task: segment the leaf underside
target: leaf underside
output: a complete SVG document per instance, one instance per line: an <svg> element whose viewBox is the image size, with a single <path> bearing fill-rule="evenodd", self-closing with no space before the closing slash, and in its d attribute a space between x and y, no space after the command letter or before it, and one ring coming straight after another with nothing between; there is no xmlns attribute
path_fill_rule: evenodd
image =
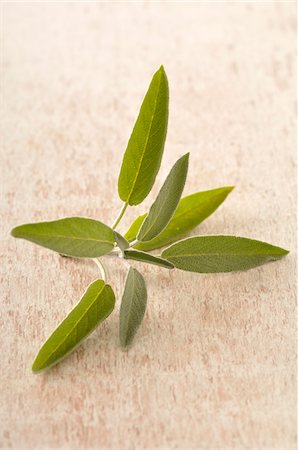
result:
<svg viewBox="0 0 298 450"><path fill-rule="evenodd" d="M179 269L187 271L203 273L215 273L247 270L272 261L277 260L286 255L288 251L278 247L259 241L246 238L231 236L197 236L185 239L174 244L163 251L161 256L170 261Z"/></svg>
<svg viewBox="0 0 298 450"><path fill-rule="evenodd" d="M128 248L129 248L129 243L121 234L114 230L114 232L115 240L117 244L121 251L123 251Z"/></svg>
<svg viewBox="0 0 298 450"><path fill-rule="evenodd" d="M79 217L73 217L47 222L42 222L22 225L12 229L11 235L17 238L22 238L44 247L55 251L67 256L80 257L88 257L93 258L101 256L108 253L113 249L115 240L113 231L111 228L99 221L87 218Z"/></svg>
<svg viewBox="0 0 298 450"><path fill-rule="evenodd" d="M150 208L149 212L141 226L137 236L137 241L150 241L161 233L170 221L178 205L182 194L186 179L188 167L189 154L186 154L177 161L172 168L161 189L156 199Z"/></svg>
<svg viewBox="0 0 298 450"><path fill-rule="evenodd" d="M119 333L120 343L122 347L126 347L130 345L143 319L145 313L147 301L147 292L145 282L141 274L135 269L131 267L128 273L122 298L120 310L120 316Z"/></svg>
<svg viewBox="0 0 298 450"><path fill-rule="evenodd" d="M148 253L137 250L131 249L129 250L125 250L124 253L124 257L127 259L135 260L141 262L147 263L160 266L169 269L173 269L174 265L169 261L160 257L152 255Z"/></svg>
<svg viewBox="0 0 298 450"><path fill-rule="evenodd" d="M188 232L192 230L213 213L222 203L233 189L233 187L224 187L195 193L182 198L171 220L162 232L155 238L147 242L141 242L134 246L134 248L145 251L153 250L164 246L184 237ZM137 217L125 235L125 238L129 241L134 241L143 222L147 214Z"/></svg>
<svg viewBox="0 0 298 450"><path fill-rule="evenodd" d="M163 153L167 129L168 117L168 99L169 99L167 78L162 65L154 75L144 99L137 119L128 143L123 159L118 182L118 190L120 198L129 205L136 205L142 202L148 195L153 185L160 166Z"/></svg>
<svg viewBox="0 0 298 450"><path fill-rule="evenodd" d="M38 372L57 363L75 349L98 325L110 315L114 308L115 300L115 296L113 290L109 285L105 284L103 280L96 280L88 288L78 304L61 323L44 344L40 350L33 364L32 368L33 372Z"/></svg>

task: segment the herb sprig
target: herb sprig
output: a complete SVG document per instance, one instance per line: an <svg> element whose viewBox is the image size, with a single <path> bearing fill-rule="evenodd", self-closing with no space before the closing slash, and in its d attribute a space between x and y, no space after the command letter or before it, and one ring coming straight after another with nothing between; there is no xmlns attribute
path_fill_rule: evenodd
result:
<svg viewBox="0 0 298 450"><path fill-rule="evenodd" d="M148 212L136 218L124 236L116 230L128 206L138 205L145 199L151 190L160 167L167 132L169 96L167 76L162 65L154 75L144 99L125 152L118 181L118 194L124 205L111 227L97 220L81 217L71 217L53 221L21 225L13 229L11 235L17 238L22 238L57 252L63 256L79 258L92 258L99 268L101 278L91 283L77 305L61 323L47 340L38 353L32 367L33 372L39 372L55 364L71 352L102 322L111 314L115 305L115 294L106 280L106 273L102 256L111 255L128 260L133 260L156 265L169 270L176 268L182 270L201 273L215 273L245 270L282 258L288 251L264 242L241 237L229 236L199 236L185 237L188 233L214 212L222 203L234 188L230 186L196 193L181 198L188 170L189 154L185 154L175 163ZM130 266L126 280L120 310L119 340L122 347L126 347L131 344L145 314L147 299L146 283L140 272ZM151 255L149 251L169 245L159 256Z"/></svg>

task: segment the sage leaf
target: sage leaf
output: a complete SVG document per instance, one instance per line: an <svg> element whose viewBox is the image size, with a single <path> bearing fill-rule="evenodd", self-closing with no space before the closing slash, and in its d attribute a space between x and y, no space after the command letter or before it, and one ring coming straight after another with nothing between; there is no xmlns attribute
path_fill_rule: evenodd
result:
<svg viewBox="0 0 298 450"><path fill-rule="evenodd" d="M181 199L177 208L172 218L164 230L155 238L147 242L141 242L134 246L134 248L145 251L153 250L164 246L182 238L212 214L223 202L234 187L223 187L215 189L199 192L186 196ZM129 241L134 241L143 222L147 214L142 215L137 217L125 235L125 238Z"/></svg>
<svg viewBox="0 0 298 450"><path fill-rule="evenodd" d="M156 199L150 208L147 216L141 226L137 236L137 241L149 241L160 234L170 221L178 205L182 194L186 179L188 168L189 153L182 157L175 163L163 185Z"/></svg>
<svg viewBox="0 0 298 450"><path fill-rule="evenodd" d="M172 269L174 268L174 265L170 262L160 257L152 255L148 253L142 251L136 250L130 249L132 250L124 250L124 258L138 261L160 266L165 268Z"/></svg>
<svg viewBox="0 0 298 450"><path fill-rule="evenodd" d="M114 231L115 240L117 244L121 251L123 251L128 248L129 248L129 243L121 234L116 231Z"/></svg>
<svg viewBox="0 0 298 450"><path fill-rule="evenodd" d="M40 350L33 364L32 368L33 372L38 372L57 363L75 349L98 325L110 315L114 308L115 302L115 296L111 287L102 280L96 280L88 287L85 293L77 305L61 323L44 344Z"/></svg>
<svg viewBox="0 0 298 450"><path fill-rule="evenodd" d="M135 269L131 267L129 270L126 281L121 303L120 312L119 337L121 346L125 347L131 344L134 337L143 319L145 313L147 301L147 292L144 279L140 273Z"/></svg>
<svg viewBox="0 0 298 450"><path fill-rule="evenodd" d="M118 181L118 190L120 198L129 205L136 205L142 202L148 195L153 185L160 166L163 153L167 129L168 117L168 84L166 74L162 65L154 75L144 99L137 119L132 132L124 155Z"/></svg>
<svg viewBox="0 0 298 450"><path fill-rule="evenodd" d="M93 258L101 256L108 253L113 249L115 240L113 230L101 222L92 219L80 217L72 217L48 222L42 222L22 225L12 229L11 235L17 238L22 238L67 256L78 257L86 257Z"/></svg>
<svg viewBox="0 0 298 450"><path fill-rule="evenodd" d="M261 241L241 237L216 235L218 236L196 236L185 239L174 244L166 249L162 253L162 257L169 260L178 268L187 271L205 273L210 273L240 271L253 268L271 261L277 260L288 254L288 251Z"/></svg>
<svg viewBox="0 0 298 450"><path fill-rule="evenodd" d="M135 240L141 226L148 214L149 213L144 213L136 218L130 226L126 233L125 232L124 236L129 242L131 242ZM139 243L133 247L137 248L140 246L147 245L148 245L147 241L146 243Z"/></svg>

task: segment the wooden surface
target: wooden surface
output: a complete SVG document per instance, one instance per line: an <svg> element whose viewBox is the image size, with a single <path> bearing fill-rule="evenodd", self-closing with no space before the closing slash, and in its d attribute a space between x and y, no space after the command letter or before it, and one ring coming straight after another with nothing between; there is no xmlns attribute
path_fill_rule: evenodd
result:
<svg viewBox="0 0 298 450"><path fill-rule="evenodd" d="M234 3L6 3L2 4L2 72L1 217L1 449L198 449L292 449L296 448L296 342L295 247L296 243L295 102L295 40L296 22L294 2ZM35 376L31 372L31 364L40 346L98 273L91 263L71 262L43 249L8 236L12 227L22 223L74 215L90 216L111 224L121 206L116 185L122 156L141 101L153 73L163 62L170 82L170 122L163 164L153 192L143 206L129 209L119 230L124 231L136 214L145 211L174 161L185 152L191 151L190 171L185 193L232 184L237 186L220 210L196 231L202 234L234 234L265 240L292 250L285 260L243 273L205 276L142 266L149 293L148 308L143 325L131 350L123 353L118 346L118 307L126 270L124 264L107 261L110 281L118 296L117 311L90 338L65 361L47 373Z"/></svg>

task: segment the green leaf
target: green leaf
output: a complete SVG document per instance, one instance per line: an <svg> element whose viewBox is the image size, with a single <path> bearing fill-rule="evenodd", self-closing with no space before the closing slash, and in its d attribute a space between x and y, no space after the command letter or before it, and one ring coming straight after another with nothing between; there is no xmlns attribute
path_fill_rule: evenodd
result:
<svg viewBox="0 0 298 450"><path fill-rule="evenodd" d="M163 185L156 199L150 208L147 216L142 224L137 237L137 241L150 241L161 233L170 221L179 203L182 194L186 179L188 168L189 153L182 157L175 163Z"/></svg>
<svg viewBox="0 0 298 450"><path fill-rule="evenodd" d="M167 129L168 117L168 84L166 74L162 65L159 70L154 74L148 90L143 101L140 111L129 140L126 151L123 158L122 165L118 181L118 190L120 198L129 205L136 205L142 202L148 195L153 185L160 166L163 152Z"/></svg>
<svg viewBox="0 0 298 450"><path fill-rule="evenodd" d="M135 250L131 249L133 250L125 250L124 253L124 258L129 259L147 263L160 266L165 268L172 269L174 268L174 265L170 262L160 257L154 256L145 252L139 251L140 250Z"/></svg>
<svg viewBox="0 0 298 450"><path fill-rule="evenodd" d="M115 302L115 296L111 286L105 284L103 280L96 280L88 288L78 304L62 322L45 343L40 350L33 364L32 368L33 372L38 372L55 364L71 352L104 320L110 315L114 308Z"/></svg>
<svg viewBox="0 0 298 450"><path fill-rule="evenodd" d="M28 224L19 226L13 229L11 235L17 238L22 238L67 256L95 258L108 253L113 249L115 240L113 230L101 222L92 219L76 217L66 218L54 221Z"/></svg>
<svg viewBox="0 0 298 450"><path fill-rule="evenodd" d="M186 234L197 226L215 211L226 198L233 189L233 187L225 187L199 192L189 195L181 199L177 209L166 228L155 238L150 241L140 243L134 246L134 248L147 251L162 247L184 237ZM125 235L126 239L129 241L134 241L143 222L147 214L143 214L135 220Z"/></svg>
<svg viewBox="0 0 298 450"><path fill-rule="evenodd" d="M124 251L125 249L129 248L129 243L121 234L116 231L114 231L114 233L115 239L117 244L120 249L120 250Z"/></svg>
<svg viewBox="0 0 298 450"><path fill-rule="evenodd" d="M253 268L271 261L277 260L288 254L287 250L259 241L246 238L231 236L197 236L188 238L178 242L169 247L162 252L162 257L169 260L178 268L187 271L205 273L227 272L245 270Z"/></svg>
<svg viewBox="0 0 298 450"><path fill-rule="evenodd" d="M147 292L144 279L140 273L135 269L131 267L129 270L126 281L123 295L120 310L120 320L119 331L120 343L123 348L130 345L143 319L145 313L147 301Z"/></svg>
<svg viewBox="0 0 298 450"><path fill-rule="evenodd" d="M136 218L133 222L128 230L125 234L124 237L130 242L136 240L136 237L141 226L148 213L144 213ZM147 243L141 243L136 245L135 248L136 248L141 245L146 245L149 243L145 242Z"/></svg>

